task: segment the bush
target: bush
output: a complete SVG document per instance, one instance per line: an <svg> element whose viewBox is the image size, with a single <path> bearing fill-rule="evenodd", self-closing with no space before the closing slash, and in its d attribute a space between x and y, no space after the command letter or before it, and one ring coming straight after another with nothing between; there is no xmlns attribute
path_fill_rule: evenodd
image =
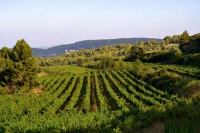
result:
<svg viewBox="0 0 200 133"><path fill-rule="evenodd" d="M7 94L7 90L4 86L3 88L0 84L0 95L4 95Z"/></svg>

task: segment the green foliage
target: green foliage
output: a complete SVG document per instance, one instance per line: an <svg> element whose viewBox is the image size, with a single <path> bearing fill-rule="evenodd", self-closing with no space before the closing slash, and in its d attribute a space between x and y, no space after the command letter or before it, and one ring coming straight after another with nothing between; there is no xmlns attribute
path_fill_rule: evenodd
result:
<svg viewBox="0 0 200 133"><path fill-rule="evenodd" d="M6 89L4 86L3 88L0 84L0 95L4 95L7 94Z"/></svg>
<svg viewBox="0 0 200 133"><path fill-rule="evenodd" d="M180 50L174 50L168 51L170 45L164 47L164 52L148 53L144 55L144 51L160 51L162 43L152 40L145 42L139 42L132 47L130 44L124 44L111 46L107 46L92 50L84 49L77 51L73 51L65 56L50 58L33 58L29 47L25 40L18 41L13 50L7 48L3 48L0 53L0 94L5 95L0 97L0 127L0 132L133 132L139 129L150 125L157 120L165 121L165 132L199 132L200 124L198 120L200 116L199 112L200 108L199 99L195 100L180 98L182 96L189 96L183 93L196 93L199 86L200 72L199 68L175 65L154 64L144 63L141 61L154 62L177 63L199 63L199 55L183 55ZM27 93L22 92L27 91L34 80L36 75L36 64L40 65L40 72L46 74L36 78L37 88ZM179 40L179 35L172 37L168 36L163 40L172 43ZM121 60L130 52L131 59L135 59L133 63L126 63ZM17 93L11 95L6 95L5 91L8 87ZM99 70L85 68L79 66L90 66L101 69Z"/></svg>
<svg viewBox="0 0 200 133"><path fill-rule="evenodd" d="M6 64L5 61L6 63L6 59L1 57L0 55L0 72L1 72L6 68Z"/></svg>
<svg viewBox="0 0 200 133"><path fill-rule="evenodd" d="M144 55L141 59L143 62L147 62L158 63L162 62L163 63L172 63L174 62L175 52L173 51L169 52L160 52L148 53Z"/></svg>
<svg viewBox="0 0 200 133"><path fill-rule="evenodd" d="M177 63L180 62L181 58L182 58L182 54L181 50L176 50L175 55L175 60Z"/></svg>
<svg viewBox="0 0 200 133"><path fill-rule="evenodd" d="M113 68L115 63L115 61L110 57L103 57L102 59L97 66L99 69L109 68Z"/></svg>
<svg viewBox="0 0 200 133"><path fill-rule="evenodd" d="M119 59L120 60L115 60L110 57L103 57L98 63L94 64L93 64L92 68L103 69L123 69L127 68L126 63L123 61Z"/></svg>
<svg viewBox="0 0 200 133"><path fill-rule="evenodd" d="M142 62L138 59L136 59L133 66L132 70L135 75L138 76L144 77L146 75L143 74L143 70L144 66Z"/></svg>
<svg viewBox="0 0 200 133"><path fill-rule="evenodd" d="M40 83L42 90L40 94L36 95L31 92L27 93L22 93L19 91L11 96L10 95L0 96L0 116L0 129L1 132L133 132L144 127L149 126L154 122L160 119L163 121L167 119L166 126L170 126L171 118L169 117L172 113L176 114L183 113L190 115L190 111L194 111L198 112L197 109L187 111L187 108L198 105L187 99L181 99L174 95L171 95L166 91L161 90L169 86L169 82L158 88L153 87L155 84L151 83L149 79L153 79L166 75L170 75L170 72L166 69L153 68L137 59L132 65L132 69L130 73L127 69L121 70L97 70L85 68L77 66L49 66L41 67L40 71L49 74L46 76L38 77L36 82ZM120 64L124 64L124 62L119 60L114 63L117 67L116 62ZM174 74L173 80L179 76ZM178 128L185 124L181 123ZM185 103L189 104L186 107ZM196 112L196 117L199 115ZM180 70L184 68L179 67ZM95 109L92 108L96 105ZM185 107L182 110L181 107Z"/></svg>
<svg viewBox="0 0 200 133"><path fill-rule="evenodd" d="M26 42L23 38L22 40L18 40L16 44L13 49L12 54L13 54L12 59L16 62L25 61L30 58L31 58L33 53L31 48Z"/></svg>
<svg viewBox="0 0 200 133"><path fill-rule="evenodd" d="M1 49L0 55L0 60L4 62L1 62L1 66L0 70L1 76L0 75L1 82L0 84L4 86L8 86L10 94L11 93L12 93L18 88L21 86L26 86L26 88L32 87L36 74L37 68L35 60L32 56L32 50L30 46L26 43L24 39L20 40L18 40L16 44L12 50L9 49L5 47Z"/></svg>
<svg viewBox="0 0 200 133"><path fill-rule="evenodd" d="M163 39L161 42L161 47L163 47L167 44L166 43Z"/></svg>
<svg viewBox="0 0 200 133"><path fill-rule="evenodd" d="M189 43L190 39L189 34L186 29L181 35L180 47L181 46L182 46L188 43Z"/></svg>
<svg viewBox="0 0 200 133"><path fill-rule="evenodd" d="M191 120L188 118L184 118L180 119L172 118L173 119L165 123L165 133L199 133L200 129L199 127L200 125L198 118L197 120Z"/></svg>
<svg viewBox="0 0 200 133"><path fill-rule="evenodd" d="M10 51L12 50L6 47L3 47L0 51L0 53L1 57L5 58L9 58L12 51Z"/></svg>
<svg viewBox="0 0 200 133"><path fill-rule="evenodd" d="M199 111L200 109L200 104L199 99L194 99L193 101L189 100L181 99L171 108L167 108L167 112L169 113L169 117L167 121L165 123L165 132L168 133L173 133L171 132L180 133L199 133L200 131L200 123L199 119L200 115Z"/></svg>
<svg viewBox="0 0 200 133"><path fill-rule="evenodd" d="M114 65L116 69L117 68L126 68L126 63L124 61L120 60L119 60L117 61L116 61Z"/></svg>
<svg viewBox="0 0 200 133"><path fill-rule="evenodd" d="M122 38L118 39L110 39L92 40L85 40L73 43L74 44L69 44L57 46L46 49L39 49L33 48L34 54L34 56L41 57L39 56L46 57L50 57L59 56L66 53L64 52L67 51L67 53L72 53L69 51L73 50L77 51L83 49L98 49L103 46L103 47L106 46L115 45L128 44L132 44L136 42L147 42L147 41L152 39L153 38ZM155 40L159 42L162 40L160 39L153 39ZM83 55L78 55L81 56Z"/></svg>
<svg viewBox="0 0 200 133"><path fill-rule="evenodd" d="M185 54L191 54L200 53L200 44L199 46L200 42L200 38L199 38L192 40L188 43L185 45L180 46L180 48L184 55Z"/></svg>
<svg viewBox="0 0 200 133"><path fill-rule="evenodd" d="M82 58L78 58L77 61L77 65L79 66L83 66L84 60Z"/></svg>
<svg viewBox="0 0 200 133"><path fill-rule="evenodd" d="M178 95L179 95L189 98L200 98L200 89L199 91L200 85L200 81L198 80L193 80L191 81L184 86L183 85L182 89L179 90Z"/></svg>
<svg viewBox="0 0 200 133"><path fill-rule="evenodd" d="M167 36L162 40L164 40L166 45L170 44L171 39L172 40L171 36Z"/></svg>
<svg viewBox="0 0 200 133"><path fill-rule="evenodd" d="M162 74L156 77L156 76L151 78L150 83L153 84L156 88L160 88L161 90L169 92L171 94L177 93L179 90L180 89L190 81L193 79L191 79L186 77L182 77L175 74L169 73L166 73Z"/></svg>
<svg viewBox="0 0 200 133"><path fill-rule="evenodd" d="M92 81L90 77L94 75L90 72L86 74L86 83L84 83L83 75L78 74L74 73L69 75L61 74L56 73L56 77L55 75L43 77L40 78L40 82L45 84L44 93L39 96L30 93L24 94L15 94L10 97L7 95L4 97L0 97L1 104L0 105L0 115L5 117L0 117L0 128L8 132L14 132L12 131L23 132L33 131L40 132L47 132L51 131L53 132L57 131L68 132L83 132L108 131L133 130L141 125L138 124L134 126L134 128L128 127L131 125L134 125L134 121L139 123L147 118L147 116L142 118L142 120L138 119L133 121L130 120L132 116L128 117L129 116L126 104L124 104L125 100L118 97L113 90L108 81L105 75L106 73L102 75L106 85L109 94L116 99L119 107L124 107L124 110L112 111L108 111L106 107L107 105L111 106L103 99L108 99L102 95L100 88L98 94L102 96L98 98L102 98L101 103L100 111L90 112L91 103L90 96L94 94L91 90ZM86 109L88 113L83 113L78 111L74 107L77 103L77 99L84 100L81 105L79 102L77 106L82 110ZM81 89L84 89L84 86L86 90L86 95L81 95ZM109 129L108 127L114 123L118 125L121 120L123 121L117 129L117 125L111 126ZM95 71L95 80L98 84L99 77ZM121 92L128 93L124 90L120 89ZM99 87L102 87L102 84L99 84ZM69 99L68 103L65 99ZM66 105L65 109L62 105ZM52 69L57 67L51 67ZM146 113L140 113L144 115ZM120 119L117 118L119 115ZM86 84L86 86L81 85ZM127 123L132 122L131 124Z"/></svg>
<svg viewBox="0 0 200 133"><path fill-rule="evenodd" d="M132 65L131 73L132 73L139 78L144 80L155 87L160 89L161 90L166 91L171 94L178 94L178 92L182 90L188 83L194 80L193 78L198 78L200 77L196 74L200 72L194 69L196 68L189 67L191 68L181 67L182 66L169 65L164 65L148 64L144 64L140 62L135 62L133 66Z"/></svg>
<svg viewBox="0 0 200 133"><path fill-rule="evenodd" d="M86 49L81 49L77 51L72 50L67 52L66 55L58 56L59 57L45 58L40 58L42 57L37 58L37 61L40 66L51 66L56 65L54 66L61 65L71 65L76 64L80 66L89 67L95 67L96 62L97 63L105 57L112 57L112 59L117 60L123 60L126 56L126 58L130 58L133 60L135 60L131 58L139 58L143 55L145 51L160 51L161 47L161 45L158 41L154 40L148 40L148 42L143 42L145 41L138 42L132 45L133 44L121 44L115 45L103 46L98 48ZM139 48L134 50L133 46ZM132 47L132 51L131 49Z"/></svg>
<svg viewBox="0 0 200 133"><path fill-rule="evenodd" d="M190 35L190 40L196 40L200 38L200 33L196 33L198 34L195 34L191 36Z"/></svg>
<svg viewBox="0 0 200 133"><path fill-rule="evenodd" d="M141 47L135 46L133 46L130 51L130 52L129 56L124 60L129 61L134 61L134 60L139 58L143 56L145 54L145 50Z"/></svg>
<svg viewBox="0 0 200 133"><path fill-rule="evenodd" d="M161 43L161 44L165 43L165 45L171 44L175 44L180 43L181 35L176 35L172 36L166 36Z"/></svg>

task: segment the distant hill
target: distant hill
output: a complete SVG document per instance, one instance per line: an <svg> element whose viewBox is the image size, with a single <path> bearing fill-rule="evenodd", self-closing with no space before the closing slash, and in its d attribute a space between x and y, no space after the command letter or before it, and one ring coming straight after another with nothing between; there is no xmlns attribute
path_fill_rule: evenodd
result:
<svg viewBox="0 0 200 133"><path fill-rule="evenodd" d="M132 44L143 41L146 42L149 40L156 40L161 43L162 39L148 38L121 38L119 39L110 39L92 40L85 40L73 43L74 44L69 44L61 45L53 47L52 47L45 49L37 48L33 48L33 50L34 56L38 57L39 56L44 57L48 57L57 56L65 53L65 50L69 51L71 50L88 49L102 47L100 46L107 45L121 44L123 43L128 44Z"/></svg>

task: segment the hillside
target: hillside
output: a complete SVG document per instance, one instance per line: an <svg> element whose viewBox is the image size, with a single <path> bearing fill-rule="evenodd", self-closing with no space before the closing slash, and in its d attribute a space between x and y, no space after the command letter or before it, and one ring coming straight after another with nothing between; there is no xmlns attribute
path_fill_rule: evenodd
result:
<svg viewBox="0 0 200 133"><path fill-rule="evenodd" d="M13 49L3 48L0 52L0 115L5 117L0 117L0 132L67 132L71 133L78 132L99 133L103 132L108 133L128 133L126 132L140 133L161 132L170 133L179 131L181 133L200 133L200 112L200 72L199 65L200 54L183 54L179 48L181 44L190 48L192 43L197 43L197 37L193 36L190 37L181 35L180 44L171 44L167 43L166 38L160 43L154 40L150 40L146 42L137 41L134 43L128 43L121 39L124 43L118 41L120 45L112 45L112 39L104 46L98 48L86 49L93 44L100 45L106 42L105 40L82 41L71 45L75 45L77 49L84 46L85 49L73 51L65 55L48 58L33 58L31 48L23 39L19 41ZM67 50L63 45L58 47L48 48L51 50ZM132 62L123 62L128 58L130 58ZM91 45L87 45L88 41Z"/></svg>
<svg viewBox="0 0 200 133"><path fill-rule="evenodd" d="M180 98L176 95L170 94L175 91L181 95L185 95L188 97L195 97L197 90L196 88L199 83L199 77L193 78L200 71L194 68L170 65L160 65L136 62L134 63L127 63L127 65L132 66L131 69L125 68L121 70L117 69L109 70L97 70L74 66L51 66L41 68L41 73L38 73L36 80L40 85L25 93L19 92L12 95L8 95L0 96L0 115L5 117L0 117L0 132L42 132L46 133L61 132L67 132L72 133L76 132L99 133L115 133L117 131L121 133L135 132L140 129L151 126L154 122L165 123L161 127L158 132L169 131L165 133L175 132L171 125L173 124L177 130L186 131L189 129L190 133L199 133L199 109L200 101L196 102L186 98ZM193 94L189 95L188 87L192 88ZM178 119L174 118L171 116L177 116ZM168 69L163 70L166 66ZM187 70L187 78L185 75Z"/></svg>
<svg viewBox="0 0 200 133"><path fill-rule="evenodd" d="M187 44L181 47L180 46L181 51L185 54L189 54L200 53L200 38L196 39L191 41Z"/></svg>
<svg viewBox="0 0 200 133"><path fill-rule="evenodd" d="M72 50L87 49L96 48L100 47L104 45L109 45L125 43L133 44L139 42L143 41L146 42L149 40L158 40L156 41L161 42L162 39L148 38L122 38L118 39L110 39L92 40L85 40L73 43L74 44L67 44L53 47L46 49L33 48L33 50L34 56L49 57L60 55L64 53L67 48L68 51Z"/></svg>

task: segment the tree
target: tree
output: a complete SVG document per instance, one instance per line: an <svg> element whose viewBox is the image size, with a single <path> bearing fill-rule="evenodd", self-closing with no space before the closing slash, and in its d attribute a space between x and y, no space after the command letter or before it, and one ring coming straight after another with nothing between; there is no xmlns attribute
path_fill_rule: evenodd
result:
<svg viewBox="0 0 200 133"><path fill-rule="evenodd" d="M144 48L136 46L135 44L133 47L132 45L132 47L129 52L129 53L125 59L123 60L126 61L134 61L134 60L142 57L145 53L145 52Z"/></svg>
<svg viewBox="0 0 200 133"><path fill-rule="evenodd" d="M17 78L17 83L21 84L22 85L26 84L30 84L33 80L35 77L37 68L35 66L36 63L34 58L32 56L33 53L31 48L26 42L23 38L22 40L18 40L15 46L14 47L13 51L14 69L14 75L18 77L13 77L16 78Z"/></svg>
<svg viewBox="0 0 200 133"><path fill-rule="evenodd" d="M161 47L164 47L166 44L164 40L162 40L161 43Z"/></svg>
<svg viewBox="0 0 200 133"><path fill-rule="evenodd" d="M139 58L143 55L144 55L145 52L143 48L141 47L133 46L131 49L131 57L137 59L135 58Z"/></svg>
<svg viewBox="0 0 200 133"><path fill-rule="evenodd" d="M83 58L77 58L77 65L79 66L83 66L84 60Z"/></svg>
<svg viewBox="0 0 200 133"><path fill-rule="evenodd" d="M180 46L182 46L188 43L189 43L190 39L189 34L186 29L183 33L184 34L181 34Z"/></svg>
<svg viewBox="0 0 200 133"><path fill-rule="evenodd" d="M181 50L177 49L179 50L176 50L175 55L175 59L176 63L179 63L182 57L182 53Z"/></svg>
<svg viewBox="0 0 200 133"><path fill-rule="evenodd" d="M0 74L6 67L5 58L4 58L0 56Z"/></svg>
<svg viewBox="0 0 200 133"><path fill-rule="evenodd" d="M165 47L161 47L161 51L165 51L166 50Z"/></svg>
<svg viewBox="0 0 200 133"><path fill-rule="evenodd" d="M4 58L8 58L10 55L12 51L12 50L6 47L3 47L0 51L0 55Z"/></svg>
<svg viewBox="0 0 200 133"><path fill-rule="evenodd" d="M0 78L3 83L0 84L6 85L12 90L13 90L18 87L22 86L26 86L27 88L32 87L36 74L37 69L36 60L32 57L32 53L33 53L31 48L26 42L23 38L22 40L18 40L12 51L9 51L8 48L5 48L1 49L1 56L3 56L5 61L6 67L2 70L0 74L1 74ZM1 61L3 59L2 57Z"/></svg>
<svg viewBox="0 0 200 133"><path fill-rule="evenodd" d="M98 64L98 68L100 69L109 68L113 68L115 63L113 59L110 57L103 57L99 63Z"/></svg>
<svg viewBox="0 0 200 133"><path fill-rule="evenodd" d="M173 38L173 43L180 43L180 37L182 36L178 35L174 35Z"/></svg>
<svg viewBox="0 0 200 133"><path fill-rule="evenodd" d="M170 44L172 41L172 37L171 36L167 36L162 40L164 40L166 45Z"/></svg>
<svg viewBox="0 0 200 133"><path fill-rule="evenodd" d="M33 53L31 48L26 42L23 38L22 40L18 40L15 46L14 47L12 55L13 53L13 60L17 62L24 61L30 58L31 58Z"/></svg>

